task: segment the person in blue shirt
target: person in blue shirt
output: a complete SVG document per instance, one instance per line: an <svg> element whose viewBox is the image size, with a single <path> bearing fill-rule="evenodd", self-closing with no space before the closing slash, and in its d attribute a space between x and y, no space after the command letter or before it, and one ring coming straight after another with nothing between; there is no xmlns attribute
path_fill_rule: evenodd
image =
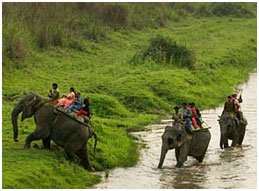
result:
<svg viewBox="0 0 259 191"><path fill-rule="evenodd" d="M67 112L72 112L72 108L73 109L81 110L82 108L82 99L79 92L76 93L76 98L73 104L72 104L68 107Z"/></svg>
<svg viewBox="0 0 259 191"><path fill-rule="evenodd" d="M191 130L191 119L192 113L190 109L190 107L189 109L187 103L182 103L182 114L183 118L186 123L186 130L189 131Z"/></svg>

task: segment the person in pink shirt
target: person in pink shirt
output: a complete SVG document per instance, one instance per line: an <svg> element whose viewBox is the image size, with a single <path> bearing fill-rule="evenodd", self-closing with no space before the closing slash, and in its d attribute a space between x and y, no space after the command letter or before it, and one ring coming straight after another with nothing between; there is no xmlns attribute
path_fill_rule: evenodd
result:
<svg viewBox="0 0 259 191"><path fill-rule="evenodd" d="M64 106L66 108L70 107L68 106L70 105L74 102L75 98L75 91L73 87L70 88L70 93L66 96L64 98L58 99L58 103L57 106Z"/></svg>

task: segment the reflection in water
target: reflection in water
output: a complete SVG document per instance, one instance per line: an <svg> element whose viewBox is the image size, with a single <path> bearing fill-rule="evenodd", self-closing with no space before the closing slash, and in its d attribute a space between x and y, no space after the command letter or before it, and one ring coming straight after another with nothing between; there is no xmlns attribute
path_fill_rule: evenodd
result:
<svg viewBox="0 0 259 191"><path fill-rule="evenodd" d="M191 167L175 168L171 171L162 172L162 174L160 178L161 184L161 188L166 189L174 188L177 189L204 189L203 185L207 178L206 177L206 167L205 169L203 165L197 163L197 164ZM172 173L174 173L175 176L172 176Z"/></svg>
<svg viewBox="0 0 259 191"><path fill-rule="evenodd" d="M222 106L213 110L207 110L202 112L203 119L212 127L211 130L212 137L206 154L203 163L198 163L194 158L189 157L182 168L175 168L176 161L173 150L168 151L164 162L163 169L157 169L160 156L161 143L161 136L166 125L171 123L167 120L161 121L165 124L153 125L147 127L151 130L149 131L133 133L144 140L147 145L146 149L141 150L140 160L136 166L131 168L117 168L109 172L109 178L104 180L103 182L95 186L95 188L121 188L134 188L145 189L149 188L178 189L212 189L256 188L257 180L257 88L257 73L251 75L250 79L247 84L243 85L239 89L243 89L243 102L241 106L244 114L248 121L246 133L243 143L243 146L238 148L221 150L219 146L219 142L220 134L219 125L217 120L222 111Z"/></svg>

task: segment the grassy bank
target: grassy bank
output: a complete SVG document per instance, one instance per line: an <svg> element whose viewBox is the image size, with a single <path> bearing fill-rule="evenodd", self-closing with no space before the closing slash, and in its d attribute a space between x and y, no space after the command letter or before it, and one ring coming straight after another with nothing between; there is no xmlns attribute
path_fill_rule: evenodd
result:
<svg viewBox="0 0 259 191"><path fill-rule="evenodd" d="M14 143L10 117L13 106L25 95L32 91L46 97L53 81L58 83L61 94L67 94L70 87L74 87L76 91L80 91L83 97L89 97L91 101L91 111L93 115L92 127L96 132L99 140L95 156L93 152L93 139L89 143L89 149L90 161L96 170L105 170L119 166L126 167L136 164L139 154L137 145L127 132L144 129L144 126L155 120L160 116L171 113L173 106L184 101L193 101L202 109L215 107L224 101L227 95L232 94L236 86L247 79L248 75L256 66L257 36L256 18L219 17L212 16L200 18L187 17L178 21L168 19L165 27L145 27L140 30L130 26L126 29L106 31L106 38L97 42L87 39L80 38L73 46L50 46L44 50L31 45L26 59L16 59L4 54L3 64L2 137L3 158L2 163L3 169L2 178L3 188L86 188L100 181L100 177L96 174L88 172L78 165L79 161L70 164L65 158L64 152L57 149L53 143L51 152L34 148L26 150L21 148L25 139L35 128L33 119L28 119L23 122L18 122L20 142ZM173 62L157 61L146 59L136 62L131 62L136 54L141 54L150 48L150 39L157 37L159 35L167 39L173 39L177 44L185 47L194 54L192 69ZM35 141L41 147L41 141Z"/></svg>

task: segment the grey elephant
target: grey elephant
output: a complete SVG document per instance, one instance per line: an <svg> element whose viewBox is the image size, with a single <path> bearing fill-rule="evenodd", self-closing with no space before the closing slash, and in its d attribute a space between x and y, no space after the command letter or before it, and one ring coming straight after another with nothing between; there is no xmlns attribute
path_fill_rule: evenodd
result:
<svg viewBox="0 0 259 191"><path fill-rule="evenodd" d="M176 167L181 167L185 161L186 161L188 156L192 156L198 160L198 162L202 162L206 153L211 137L211 135L208 129L201 130L197 131L193 131L192 135L187 134L184 128L181 130L173 126L166 126L165 130L162 136L162 144L160 160L158 167L158 168L162 168L162 167L167 151L171 149L175 149L175 154L177 162Z"/></svg>
<svg viewBox="0 0 259 191"><path fill-rule="evenodd" d="M51 140L52 140L59 146L63 147L68 157L68 159L73 160L74 153L82 159L82 163L84 168L89 171L93 171L92 167L89 160L88 155L87 145L88 139L94 136L95 140L95 144L94 149L95 150L97 142L97 135L90 127L83 124L61 113L55 112L55 108L49 104L45 104L47 100L45 100L35 93L31 93L24 97L14 108L12 112L12 120L14 135L14 141L18 142L18 129L17 120L19 113L23 112L22 115L21 121L34 115L34 119L36 124L36 129L26 139L24 147L29 148L32 141L42 139L44 148L49 149Z"/></svg>
<svg viewBox="0 0 259 191"><path fill-rule="evenodd" d="M238 145L242 145L242 144L245 134L247 122L244 117L244 121L239 121L231 115L230 115L225 114L221 116L219 121L221 137L220 138L220 147L221 149L230 147L229 146L228 144L228 140L232 140L231 146L234 147Z"/></svg>

